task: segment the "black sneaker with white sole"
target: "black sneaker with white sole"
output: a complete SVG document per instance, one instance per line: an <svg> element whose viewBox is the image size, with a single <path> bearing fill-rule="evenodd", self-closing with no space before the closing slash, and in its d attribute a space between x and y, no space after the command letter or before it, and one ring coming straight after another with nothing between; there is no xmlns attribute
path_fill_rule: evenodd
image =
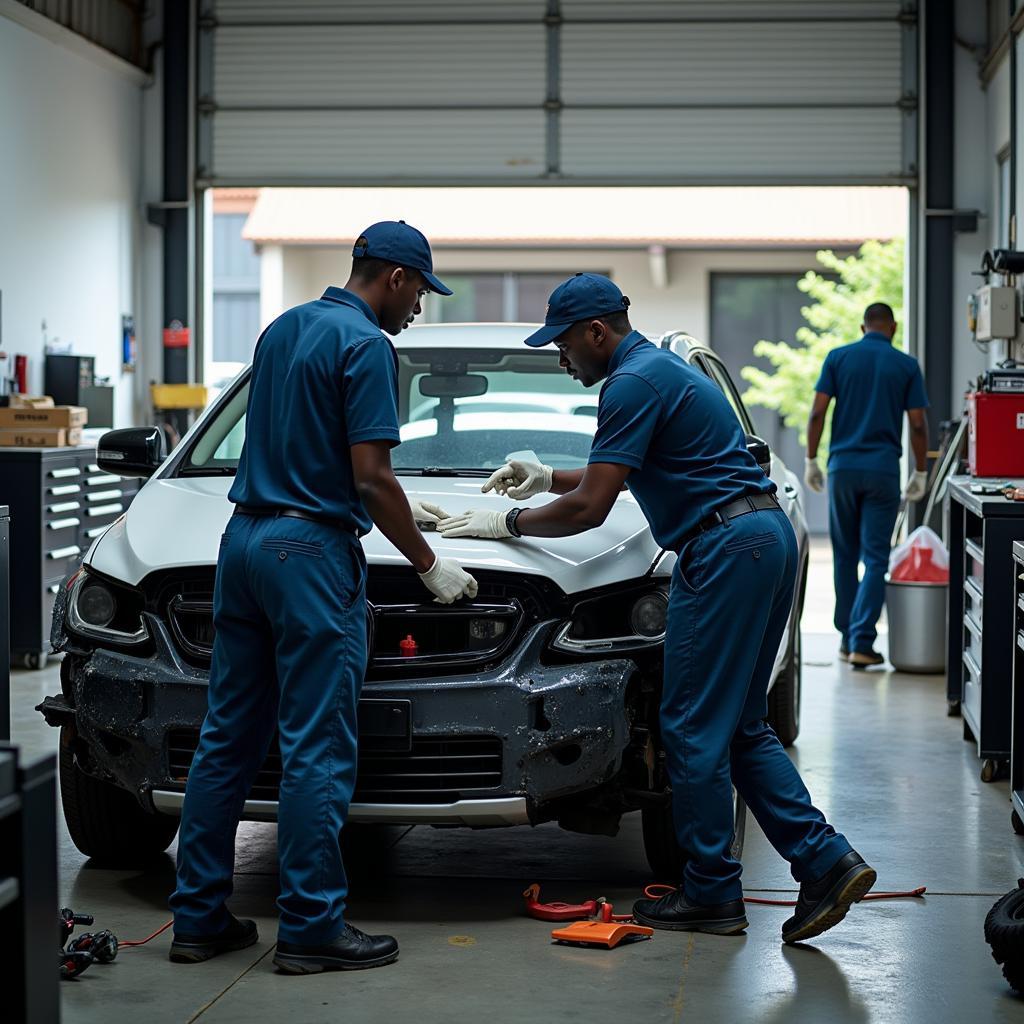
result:
<svg viewBox="0 0 1024 1024"><path fill-rule="evenodd" d="M358 970L387 965L397 960L399 953L398 943L393 937L386 935L367 935L351 925L346 925L342 934L330 942L319 945L302 945L279 940L273 962L278 969L286 973L297 974L310 974L330 970Z"/></svg>
<svg viewBox="0 0 1024 1024"><path fill-rule="evenodd" d="M238 919L233 917L226 929L215 935L202 935L174 932L169 954L169 958L172 962L190 964L202 962L223 953L240 950L253 945L259 940L255 921L247 919Z"/></svg>
<svg viewBox="0 0 1024 1024"><path fill-rule="evenodd" d="M633 908L633 916L638 923L657 929L681 931L694 931L726 935L737 934L745 930L748 926L742 899L711 905L699 905L688 901L682 887L658 899L642 899L635 902Z"/></svg>
<svg viewBox="0 0 1024 1024"><path fill-rule="evenodd" d="M782 938L785 943L801 942L819 935L842 921L853 904L860 901L871 889L877 878L876 872L854 850L845 855L824 875L813 882L802 883L794 915L782 926Z"/></svg>

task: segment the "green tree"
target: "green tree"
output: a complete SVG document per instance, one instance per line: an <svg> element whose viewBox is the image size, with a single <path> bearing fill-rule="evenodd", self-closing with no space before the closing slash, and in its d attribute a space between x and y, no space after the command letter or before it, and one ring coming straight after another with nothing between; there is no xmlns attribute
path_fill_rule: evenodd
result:
<svg viewBox="0 0 1024 1024"><path fill-rule="evenodd" d="M798 283L798 287L814 301L800 310L807 324L797 330L794 342L759 340L753 348L754 355L767 359L775 369L771 371L752 366L743 367L741 375L751 385L743 395L745 402L776 410L787 425L799 429L801 443L806 443L806 425L816 381L826 354L836 347L858 339L864 308L872 302L885 302L892 306L900 326L893 343L902 348L904 245L902 238L887 242L867 241L855 255L840 259L829 249L815 254L829 276L810 270ZM827 453L830 421L822 438L821 454Z"/></svg>

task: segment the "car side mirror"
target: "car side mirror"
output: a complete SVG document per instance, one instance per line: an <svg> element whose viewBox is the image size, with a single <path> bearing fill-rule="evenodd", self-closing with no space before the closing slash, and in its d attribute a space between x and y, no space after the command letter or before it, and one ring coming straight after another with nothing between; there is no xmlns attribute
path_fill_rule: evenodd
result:
<svg viewBox="0 0 1024 1024"><path fill-rule="evenodd" d="M166 457L164 435L157 426L118 429L106 432L99 439L97 450L97 464L103 471L125 477L150 477L160 466Z"/></svg>
<svg viewBox="0 0 1024 1024"><path fill-rule="evenodd" d="M771 451L767 442L760 438L754 435L748 434L746 438L747 449L754 458L758 465L766 475L770 475L771 463Z"/></svg>

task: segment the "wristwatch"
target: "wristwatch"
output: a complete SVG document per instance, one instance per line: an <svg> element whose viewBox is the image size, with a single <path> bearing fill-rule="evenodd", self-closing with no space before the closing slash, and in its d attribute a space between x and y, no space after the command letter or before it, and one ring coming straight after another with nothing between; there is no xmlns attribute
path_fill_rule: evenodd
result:
<svg viewBox="0 0 1024 1024"><path fill-rule="evenodd" d="M505 525L512 537L517 538L523 537L516 524L519 515L524 509L520 507L514 507L506 514L505 521Z"/></svg>

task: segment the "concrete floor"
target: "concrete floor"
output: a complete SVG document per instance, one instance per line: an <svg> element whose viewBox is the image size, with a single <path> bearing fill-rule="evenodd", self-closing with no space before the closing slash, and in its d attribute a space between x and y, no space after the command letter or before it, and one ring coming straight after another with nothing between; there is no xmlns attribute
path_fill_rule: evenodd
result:
<svg viewBox="0 0 1024 1024"><path fill-rule="evenodd" d="M233 911L259 921L259 946L197 966L173 966L166 960L169 932L62 986L64 1020L82 1024L284 1021L306 1024L337 1020L427 1024L455 1019L495 1023L533 1020L755 1022L1024 1021L1024 1002L1011 995L983 940L982 925L988 907L1024 873L1024 840L1011 833L1007 782L982 784L974 748L961 740L961 721L947 718L943 678L853 671L835 661L835 637L824 632L805 632L804 723L794 755L816 802L879 871L879 889L929 888L926 899L859 905L844 923L809 946L785 948L778 939L786 908L749 906L750 930L741 938L659 933L650 941L610 951L552 946L548 925L521 916L521 892L529 882L541 882L544 898L571 901L604 894L624 912L649 878L637 820L627 819L615 840L571 835L550 826L489 831L394 829L352 866L351 920L361 928L396 934L403 950L398 964L381 970L295 978L276 975L270 960L275 936L276 855L274 826L246 824L240 828ZM96 925L127 939L144 938L167 920L166 899L173 887L173 846L161 864L145 873L93 869L72 845L60 821L61 903L96 916ZM55 749L56 731L47 728L31 706L58 688L55 665L42 672L14 672L14 738L29 754ZM791 876L750 818L743 879L749 895L795 891ZM807 626L822 628L828 576L817 558Z"/></svg>

